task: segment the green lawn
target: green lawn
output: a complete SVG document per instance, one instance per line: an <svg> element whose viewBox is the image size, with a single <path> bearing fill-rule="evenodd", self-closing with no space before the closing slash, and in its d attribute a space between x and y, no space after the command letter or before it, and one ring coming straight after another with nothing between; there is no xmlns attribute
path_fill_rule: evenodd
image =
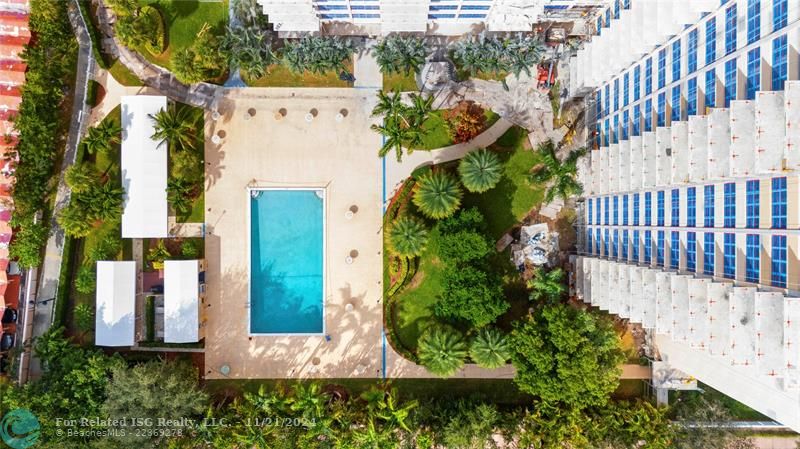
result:
<svg viewBox="0 0 800 449"><path fill-rule="evenodd" d="M117 59L111 64L108 70L116 81L125 86L142 86L143 84L142 80L140 79Z"/></svg>
<svg viewBox="0 0 800 449"><path fill-rule="evenodd" d="M476 206L484 213L490 235L498 239L523 218L537 205L543 200L544 191L541 187L533 185L528 182L528 175L533 167L537 164L538 156L526 147L527 133L520 132L520 128L512 127L497 142L492 148L497 151L504 163L504 175L497 187L483 194L466 194L463 201L464 207Z"/></svg>
<svg viewBox="0 0 800 449"><path fill-rule="evenodd" d="M208 23L217 35L223 33L228 17L228 0L220 0L216 1L208 0L138 0L141 5L155 5L161 13L167 30L166 42L167 48L161 55L153 55L144 49L139 49L140 53L150 61L168 69L172 69L170 59L175 52L190 47L193 43L197 34L206 22Z"/></svg>
<svg viewBox="0 0 800 449"><path fill-rule="evenodd" d="M281 64L274 64L268 68L268 74L261 78L254 80L244 79L248 86L255 87L342 87L340 88L352 87L350 82L339 80L339 73L335 72L329 72L322 74L310 73L312 72L297 73L293 72L285 66ZM353 62L352 59L345 63L346 72L353 73Z"/></svg>
<svg viewBox="0 0 800 449"><path fill-rule="evenodd" d="M422 128L428 133L423 137L422 146L422 150L431 150L453 145L454 141L450 135L447 123L444 117L444 110L436 110L431 113L428 119L424 122ZM499 120L499 115L488 109L484 110L485 120L485 129L489 128Z"/></svg>
<svg viewBox="0 0 800 449"><path fill-rule="evenodd" d="M415 74L406 75L405 73L383 74L383 91L391 91L396 90L402 92L408 92L412 91L417 92L419 89L416 83Z"/></svg>
<svg viewBox="0 0 800 449"><path fill-rule="evenodd" d="M500 140L509 146L494 145L504 163L504 175L497 187L483 194L465 194L462 208L477 207L485 216L490 236L497 239L523 218L531 210L541 202L543 195L542 190L528 184L527 175L536 163L536 155L526 147L527 134L512 127ZM442 276L444 268L438 257L438 232L434 227L430 233L427 247L420 259L420 266L414 279L395 297L394 322L398 339L407 349L415 350L419 336L426 327L438 321L433 315L433 307L442 291ZM496 254L493 265L504 280L504 289L512 308L497 321L503 328L516 317L527 313L528 303L524 288L520 290L518 280L509 261L508 252Z"/></svg>

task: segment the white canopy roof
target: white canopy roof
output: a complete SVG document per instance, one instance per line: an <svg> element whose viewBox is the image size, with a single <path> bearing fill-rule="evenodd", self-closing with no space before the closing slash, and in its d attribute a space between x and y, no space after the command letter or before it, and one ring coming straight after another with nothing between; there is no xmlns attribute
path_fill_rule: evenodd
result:
<svg viewBox="0 0 800 449"><path fill-rule="evenodd" d="M199 272L200 266L198 260L166 260L164 264L164 342L169 343L193 343L199 341L198 327L199 323Z"/></svg>
<svg viewBox="0 0 800 449"><path fill-rule="evenodd" d="M130 346L134 345L135 287L136 273L134 261L97 261L96 301L96 321L95 342L96 346Z"/></svg>
<svg viewBox="0 0 800 449"><path fill-rule="evenodd" d="M154 115L167 107L167 99L163 96L139 96L122 96L121 108L122 126L121 165L123 186L125 191L122 221L122 238L151 238L168 236L167 172L167 144L161 144L151 138L154 132L153 123L149 116Z"/></svg>

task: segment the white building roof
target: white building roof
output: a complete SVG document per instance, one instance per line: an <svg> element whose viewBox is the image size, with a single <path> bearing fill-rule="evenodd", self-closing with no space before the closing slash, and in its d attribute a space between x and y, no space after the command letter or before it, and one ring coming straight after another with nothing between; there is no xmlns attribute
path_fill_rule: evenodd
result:
<svg viewBox="0 0 800 449"><path fill-rule="evenodd" d="M134 261L98 261L96 266L97 270L96 295L96 310L95 345L100 346L132 346L134 342L135 290L136 271Z"/></svg>
<svg viewBox="0 0 800 449"><path fill-rule="evenodd" d="M149 116L154 115L167 107L167 99L163 96L141 96L123 96L121 109L122 125L121 165L122 181L125 192L121 227L123 238L151 238L168 236L167 173L167 144L161 144L150 137L154 132L153 123Z"/></svg>
<svg viewBox="0 0 800 449"><path fill-rule="evenodd" d="M166 260L164 264L164 342L169 343L191 343L199 341L198 327L199 323L199 260Z"/></svg>

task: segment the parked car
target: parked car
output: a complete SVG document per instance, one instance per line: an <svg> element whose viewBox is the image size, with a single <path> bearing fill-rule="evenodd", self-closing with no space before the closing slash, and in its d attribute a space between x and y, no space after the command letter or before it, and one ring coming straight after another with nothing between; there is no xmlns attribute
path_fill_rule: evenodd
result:
<svg viewBox="0 0 800 449"><path fill-rule="evenodd" d="M0 320L0 323L5 324L9 324L16 323L18 318L18 314L16 309L12 308L6 308Z"/></svg>
<svg viewBox="0 0 800 449"><path fill-rule="evenodd" d="M8 333L3 333L0 337L0 352L7 351L13 347L15 339L14 334Z"/></svg>

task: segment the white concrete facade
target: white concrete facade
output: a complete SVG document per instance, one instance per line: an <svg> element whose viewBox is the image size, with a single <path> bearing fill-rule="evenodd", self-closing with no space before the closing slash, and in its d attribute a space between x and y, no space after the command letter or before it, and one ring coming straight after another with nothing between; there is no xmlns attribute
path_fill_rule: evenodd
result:
<svg viewBox="0 0 800 449"><path fill-rule="evenodd" d="M560 0L549 6L551 0L312 0L257 0L277 31L287 33L317 32L324 29L331 34L362 35L383 35L399 32L411 32L441 35L458 35L483 30L494 32L532 31L533 25L539 21L548 5L549 16L557 16L557 12L577 6ZM578 6L604 4L608 1L589 0Z"/></svg>
<svg viewBox="0 0 800 449"><path fill-rule="evenodd" d="M800 157L797 152L800 112L800 5L786 0L744 0L682 2L653 0L633 2L629 13L605 29L571 61L572 94L591 92L597 117L591 154L578 168L585 191L579 218L579 297L588 303L639 323L652 331L662 358L673 366L795 430L800 430L800 352L795 347L800 337L800 256ZM626 277L641 279L646 293L646 273L651 273L654 294L636 295L618 281ZM655 320L647 320L634 311L655 309ZM604 275L606 263L616 269L617 279ZM629 37L630 29L642 31L640 40ZM630 164L613 164L624 159Z"/></svg>

